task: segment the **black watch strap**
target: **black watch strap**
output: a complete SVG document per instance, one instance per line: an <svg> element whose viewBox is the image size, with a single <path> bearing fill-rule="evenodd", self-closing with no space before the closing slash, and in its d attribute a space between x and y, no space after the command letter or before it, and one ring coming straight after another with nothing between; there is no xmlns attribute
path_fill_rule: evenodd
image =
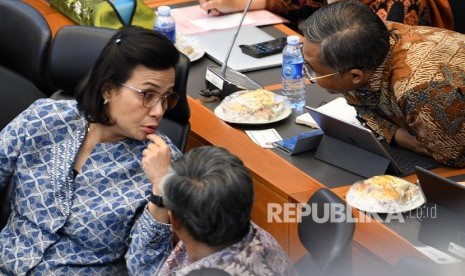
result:
<svg viewBox="0 0 465 276"><path fill-rule="evenodd" d="M160 207L165 207L163 203L163 199L162 196L153 194L153 191L150 196L150 202L151 202L156 205Z"/></svg>

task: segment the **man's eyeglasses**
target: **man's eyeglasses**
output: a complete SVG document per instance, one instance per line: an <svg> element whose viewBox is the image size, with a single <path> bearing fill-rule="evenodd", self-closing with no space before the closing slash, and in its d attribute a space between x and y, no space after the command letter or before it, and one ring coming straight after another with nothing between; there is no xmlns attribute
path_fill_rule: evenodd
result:
<svg viewBox="0 0 465 276"><path fill-rule="evenodd" d="M134 87L127 84L121 83L120 85L127 88L137 92L143 94L143 106L147 108L150 108L156 105L161 101L162 107L164 111L169 110L175 107L178 101L179 97L177 93L173 92L167 93L163 95L153 90L148 89L146 90L139 89Z"/></svg>
<svg viewBox="0 0 465 276"><path fill-rule="evenodd" d="M316 80L339 74L339 72L336 72L321 76L318 76L318 78L313 70L312 70L307 62L304 62L303 66L303 70L305 74L305 76L312 84L316 83Z"/></svg>

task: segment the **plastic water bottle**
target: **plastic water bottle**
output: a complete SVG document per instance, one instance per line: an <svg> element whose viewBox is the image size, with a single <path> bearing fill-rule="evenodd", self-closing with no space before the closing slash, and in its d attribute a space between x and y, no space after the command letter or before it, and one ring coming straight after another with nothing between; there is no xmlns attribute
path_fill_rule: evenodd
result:
<svg viewBox="0 0 465 276"><path fill-rule="evenodd" d="M292 109L298 109L302 108L305 104L305 81L303 73L303 64L304 60L302 54L300 44L300 38L294 35L287 37L287 44L283 50L282 80L282 94L288 97L290 101Z"/></svg>
<svg viewBox="0 0 465 276"><path fill-rule="evenodd" d="M169 6L160 6L157 10L158 15L155 21L154 28L156 30L162 33L166 36L174 43L176 43L176 34L175 21L173 17L171 15L171 10Z"/></svg>

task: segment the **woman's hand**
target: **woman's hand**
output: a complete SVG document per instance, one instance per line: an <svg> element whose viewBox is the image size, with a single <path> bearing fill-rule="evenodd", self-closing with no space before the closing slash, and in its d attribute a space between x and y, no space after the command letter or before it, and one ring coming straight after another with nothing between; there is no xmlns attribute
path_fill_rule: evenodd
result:
<svg viewBox="0 0 465 276"><path fill-rule="evenodd" d="M247 4L248 0L199 0L200 7L206 11L210 11L209 14L217 16L218 15L226 13L230 13L242 11L244 10ZM250 10L265 9L266 5L266 0L256 0L251 3Z"/></svg>
<svg viewBox="0 0 465 276"><path fill-rule="evenodd" d="M405 128L401 128L399 127L395 133L394 136L394 141L400 146L407 149L420 154L429 156L428 150L417 140L415 136L411 135Z"/></svg>
<svg viewBox="0 0 465 276"><path fill-rule="evenodd" d="M151 134L146 137L152 141L143 152L142 167L148 179L153 185L153 190L154 194L160 194L160 187L159 187L161 179L167 174L168 170L171 165L171 159L169 146L158 136L154 134Z"/></svg>
<svg viewBox="0 0 465 276"><path fill-rule="evenodd" d="M161 191L160 184L161 180L167 175L168 170L171 165L171 159L169 146L158 136L154 134L150 134L146 138L152 141L143 152L142 167L148 179L152 185L152 193L159 196ZM166 208L157 206L149 201L148 210L156 221L163 223L169 223L169 216Z"/></svg>

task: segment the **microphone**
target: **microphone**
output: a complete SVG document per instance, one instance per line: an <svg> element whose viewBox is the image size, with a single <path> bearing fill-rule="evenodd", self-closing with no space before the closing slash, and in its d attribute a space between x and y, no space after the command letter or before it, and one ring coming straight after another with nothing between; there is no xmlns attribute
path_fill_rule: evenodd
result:
<svg viewBox="0 0 465 276"><path fill-rule="evenodd" d="M236 31L232 39L232 41L224 61L221 67L217 66L208 66L205 74L207 90L200 91L201 95L206 97L213 96L217 96L221 100L234 92L249 89L259 89L264 88L243 74L235 70L228 68L227 65L230 55L239 32L242 26L243 21L250 7L252 0L249 0L245 8Z"/></svg>

